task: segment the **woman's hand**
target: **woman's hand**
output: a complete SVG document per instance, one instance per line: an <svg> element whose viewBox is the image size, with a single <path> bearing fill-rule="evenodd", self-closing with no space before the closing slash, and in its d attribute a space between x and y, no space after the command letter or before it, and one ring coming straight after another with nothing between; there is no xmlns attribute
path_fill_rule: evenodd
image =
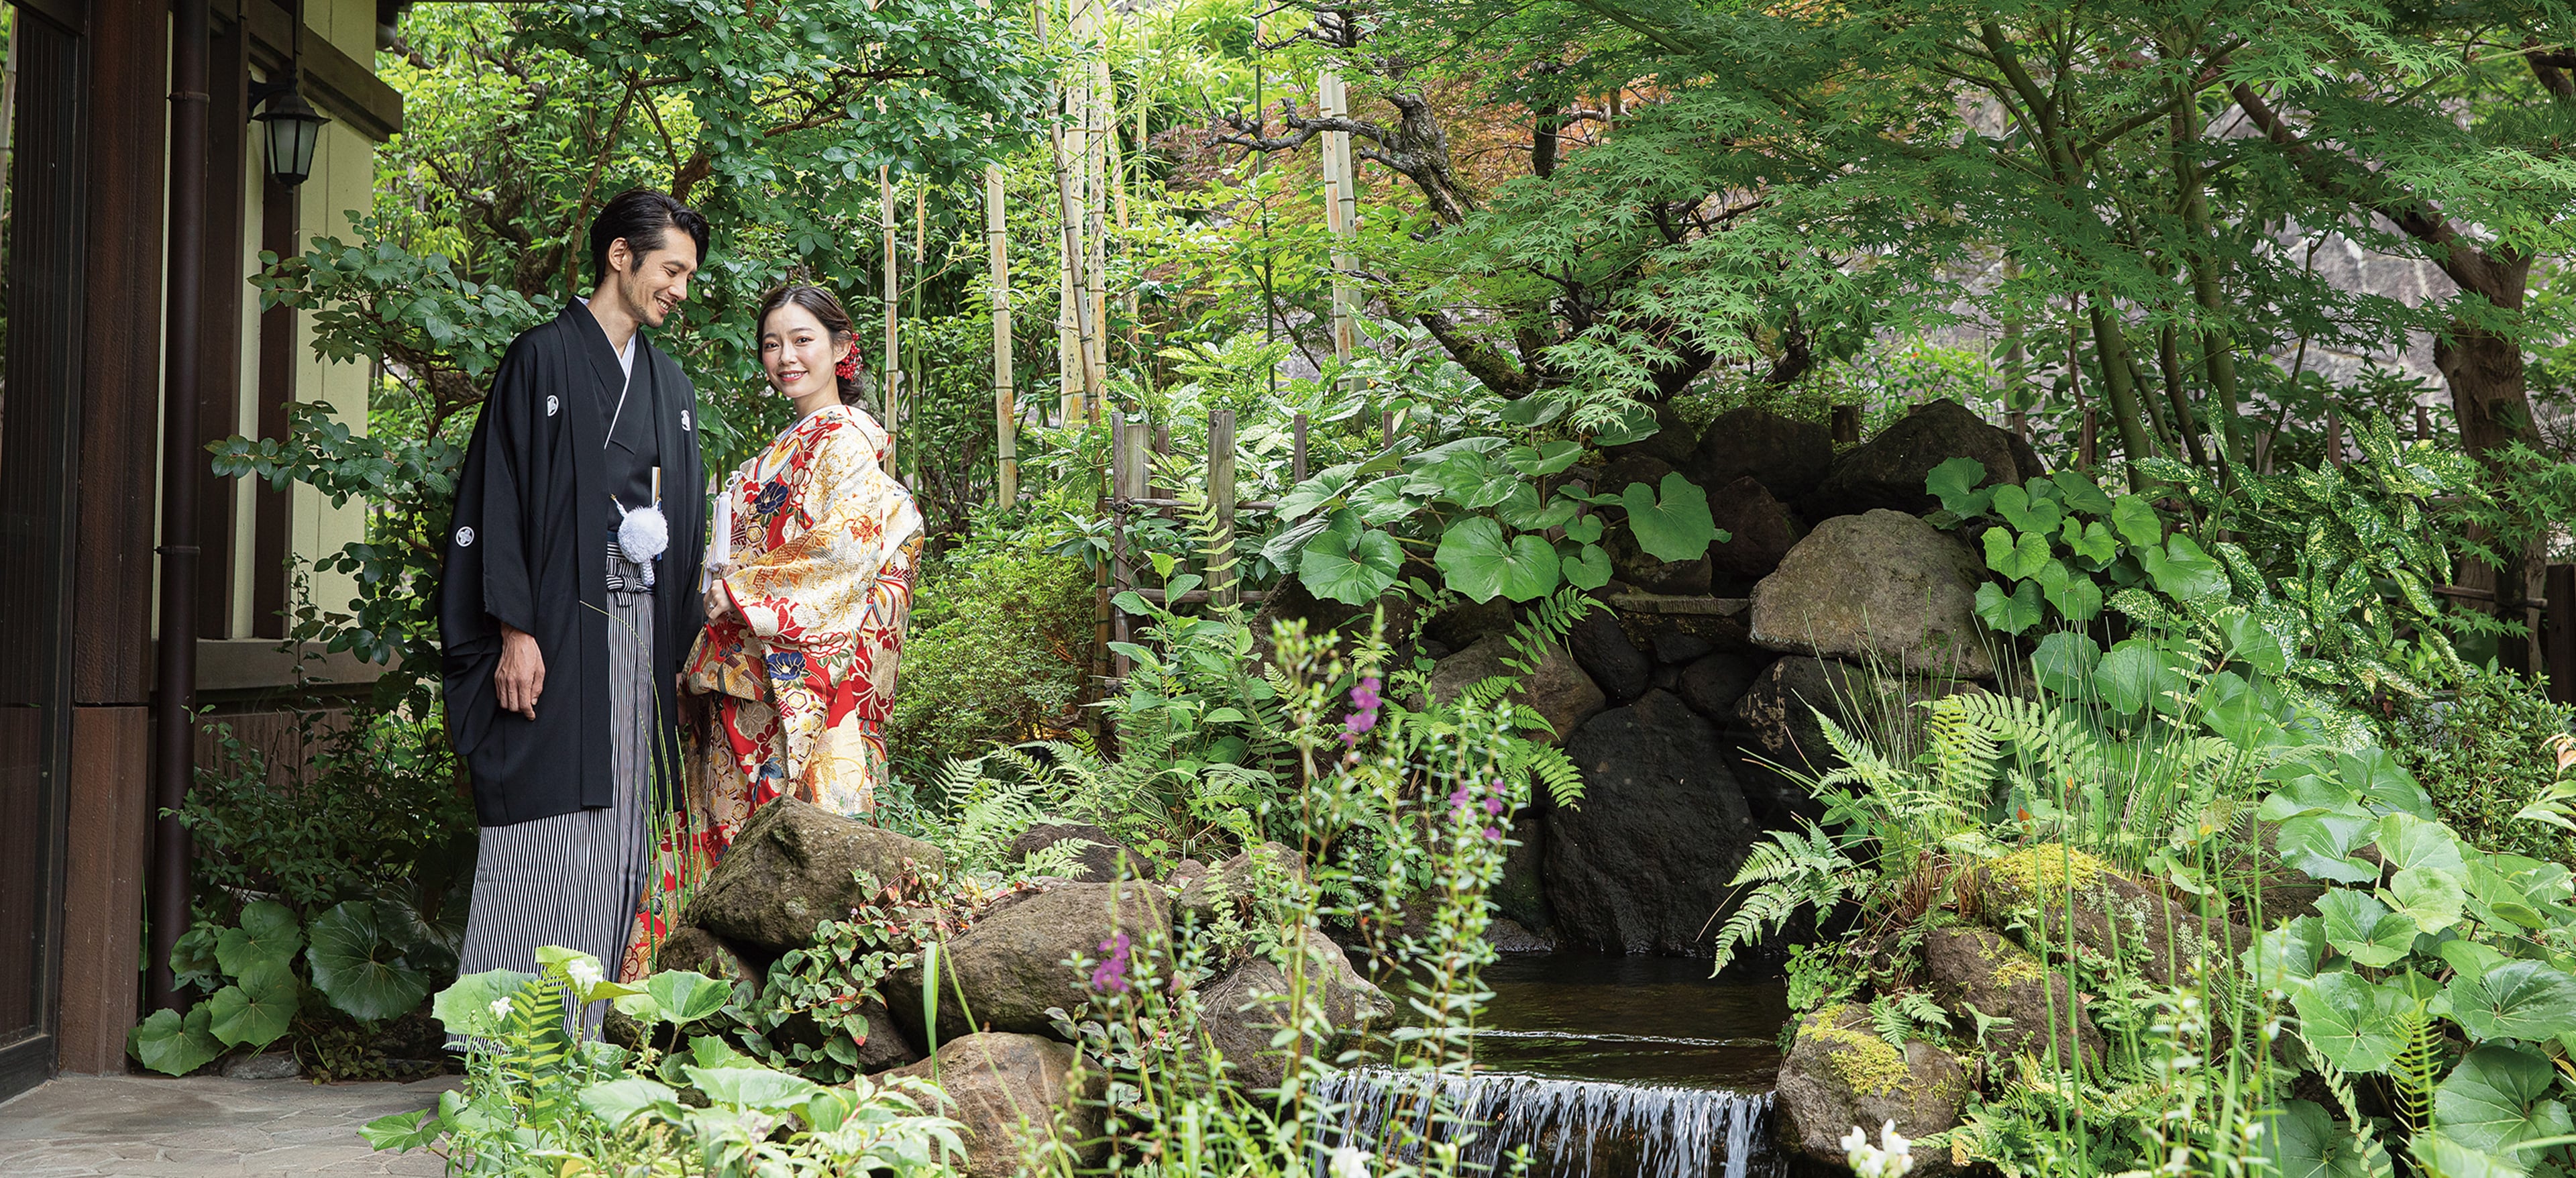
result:
<svg viewBox="0 0 2576 1178"><path fill-rule="evenodd" d="M728 564L717 571L703 597L704 619L711 624L732 611L732 603L730 595L722 581L723 577L730 575L734 566Z"/></svg>

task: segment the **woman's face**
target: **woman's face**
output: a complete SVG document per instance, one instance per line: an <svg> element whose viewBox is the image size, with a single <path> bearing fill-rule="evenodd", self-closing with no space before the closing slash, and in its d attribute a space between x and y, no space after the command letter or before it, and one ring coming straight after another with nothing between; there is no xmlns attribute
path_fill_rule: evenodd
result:
<svg viewBox="0 0 2576 1178"><path fill-rule="evenodd" d="M846 340L837 346L831 334L809 309L790 301L769 313L763 325L760 343L762 365L773 385L790 398L802 399L828 390L837 396L835 365L846 348Z"/></svg>

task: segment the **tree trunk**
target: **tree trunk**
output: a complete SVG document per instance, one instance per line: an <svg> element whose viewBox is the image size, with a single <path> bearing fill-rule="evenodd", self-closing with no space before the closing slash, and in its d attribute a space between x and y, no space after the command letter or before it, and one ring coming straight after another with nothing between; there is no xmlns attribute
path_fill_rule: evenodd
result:
<svg viewBox="0 0 2576 1178"><path fill-rule="evenodd" d="M2529 402L2524 354L2518 341L2500 333L2454 321L2449 337L2435 339L2434 359L2450 390L2464 449L2489 467L2493 480L2503 480L2502 453L2516 443L2535 444L2539 441ZM2526 604L2545 553L2540 538L2535 535L2498 552L2501 568L2476 560L2465 562L2458 576L2463 587L2493 591L2496 616L2529 626L2533 618ZM2530 637L2501 639L2497 656L2506 669L2527 672L2535 666ZM2523 291L2518 287L2508 292L2478 292L2501 306L2519 305ZM2528 264L2510 267L2515 278L2525 276ZM2528 521L2516 520L2517 530L2529 532ZM2495 546L2494 537L2472 536Z"/></svg>

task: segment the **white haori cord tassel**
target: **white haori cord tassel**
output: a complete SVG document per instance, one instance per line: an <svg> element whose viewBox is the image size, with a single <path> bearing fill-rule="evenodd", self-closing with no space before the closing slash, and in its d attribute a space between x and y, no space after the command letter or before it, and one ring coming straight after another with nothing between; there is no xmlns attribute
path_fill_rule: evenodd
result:
<svg viewBox="0 0 2576 1178"><path fill-rule="evenodd" d="M622 503L617 505L623 516L618 529L618 543L628 559L642 567L645 583L650 588L654 583L654 561L669 548L669 524L658 505L628 510Z"/></svg>

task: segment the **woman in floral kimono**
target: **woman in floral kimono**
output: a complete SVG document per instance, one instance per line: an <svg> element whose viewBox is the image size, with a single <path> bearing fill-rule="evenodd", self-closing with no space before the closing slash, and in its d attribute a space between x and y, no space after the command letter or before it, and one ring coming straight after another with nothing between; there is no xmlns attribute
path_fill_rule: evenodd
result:
<svg viewBox="0 0 2576 1178"><path fill-rule="evenodd" d="M705 600L707 623L685 666L685 686L710 702L688 777L682 828L663 840L662 862L628 955L626 976L649 973L649 953L670 930L678 891L713 862L756 806L786 795L852 817L870 816L889 765L882 730L892 706L899 652L922 541L922 521L912 495L882 467L889 436L858 404L857 338L838 300L817 286L791 284L769 294L758 320L761 361L771 384L796 405L799 421L723 481L714 520L722 530L713 551L733 555L726 567L711 569Z"/></svg>

